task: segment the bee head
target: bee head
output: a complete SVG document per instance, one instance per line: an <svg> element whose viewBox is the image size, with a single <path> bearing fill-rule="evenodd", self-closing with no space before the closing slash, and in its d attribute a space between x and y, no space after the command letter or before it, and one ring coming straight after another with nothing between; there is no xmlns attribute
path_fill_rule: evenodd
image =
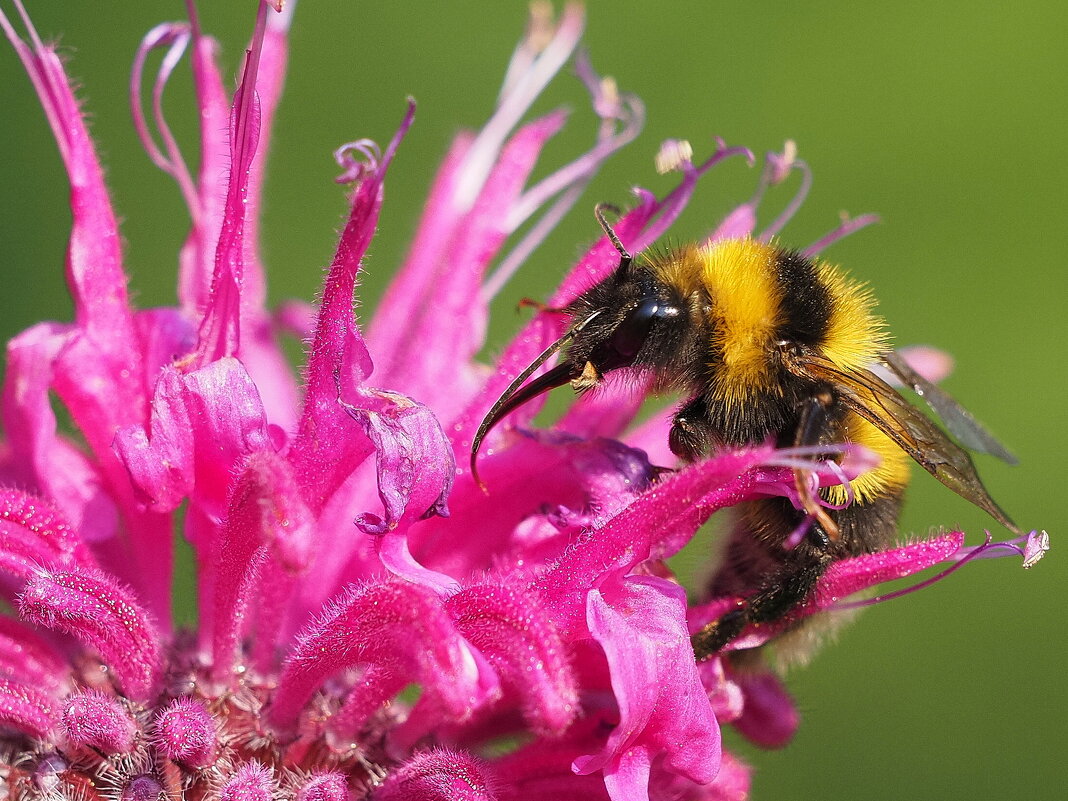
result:
<svg viewBox="0 0 1068 801"><path fill-rule="evenodd" d="M568 382L579 393L597 386L607 372L628 367L655 367L665 353L671 353L685 321L683 301L674 290L653 278L648 270L637 264L604 217L604 211L619 211L610 206L600 205L594 210L600 225L620 256L618 268L610 276L583 293L564 310L571 316L572 323L562 337L548 347L524 370L520 373L486 414L473 439L470 464L472 474L478 482L476 465L477 453L486 435L505 416L531 400ZM527 381L540 367L560 351L566 352L559 364L531 381Z"/></svg>
<svg viewBox="0 0 1068 801"><path fill-rule="evenodd" d="M674 339L678 323L683 321L683 303L664 287L630 265L621 265L616 274L579 297L569 308L576 322L562 367L567 364L566 379L576 391L585 391L599 384L605 373L621 368L653 365L657 360L651 355L662 350L660 343Z"/></svg>
<svg viewBox="0 0 1068 801"><path fill-rule="evenodd" d="M500 420L529 401L555 388L568 383L579 393L599 385L606 373L622 368L640 366L649 361L648 352L659 350L658 342L672 340L676 323L681 321L683 314L681 303L667 294L663 288L637 271L627 258L613 275L584 293L566 309L574 321L563 336L543 351L509 386L489 411L481 423L472 443L471 463L473 475L477 476L475 461L483 439ZM561 350L567 351L559 364L536 378L528 380L535 371Z"/></svg>

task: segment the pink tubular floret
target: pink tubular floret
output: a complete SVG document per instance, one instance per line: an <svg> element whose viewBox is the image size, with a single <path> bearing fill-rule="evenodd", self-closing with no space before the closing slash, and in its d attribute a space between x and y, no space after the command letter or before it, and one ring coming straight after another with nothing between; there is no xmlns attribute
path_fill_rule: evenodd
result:
<svg viewBox="0 0 1068 801"><path fill-rule="evenodd" d="M134 700L146 700L156 687L161 671L162 643L151 620L130 592L100 570L72 570L53 572L43 572L28 581L19 599L19 613L24 620L55 631L72 635L87 646L97 651L114 672L122 691Z"/></svg>

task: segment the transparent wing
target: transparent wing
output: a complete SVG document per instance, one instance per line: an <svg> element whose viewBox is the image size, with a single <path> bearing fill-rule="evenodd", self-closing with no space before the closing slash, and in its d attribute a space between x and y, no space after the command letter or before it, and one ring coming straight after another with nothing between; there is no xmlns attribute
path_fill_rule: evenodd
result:
<svg viewBox="0 0 1068 801"><path fill-rule="evenodd" d="M935 424L891 387L871 372L865 370L843 371L826 358L809 350L785 356L787 369L799 376L831 385L842 403L875 426L900 446L908 455L950 489L985 511L1012 532L1019 534L1020 530L991 497L981 481L968 453L953 441Z"/></svg>
<svg viewBox="0 0 1068 801"><path fill-rule="evenodd" d="M1018 460L966 409L946 392L920 375L898 353L888 352L882 358L883 364L927 403L938 416L951 434L962 444L970 450L989 454L997 457L1010 464L1017 464Z"/></svg>

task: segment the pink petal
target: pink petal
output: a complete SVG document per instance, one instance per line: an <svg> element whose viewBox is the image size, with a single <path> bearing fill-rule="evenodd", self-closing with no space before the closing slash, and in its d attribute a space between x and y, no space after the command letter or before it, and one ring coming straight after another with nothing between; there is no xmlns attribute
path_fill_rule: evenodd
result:
<svg viewBox="0 0 1068 801"><path fill-rule="evenodd" d="M411 545L420 562L457 577L493 567L517 566L523 561L529 570L544 560L555 559L579 530L603 523L648 486L652 472L643 455L609 439L587 441L541 432L535 435L514 437L515 442L497 453L487 455L481 468L486 490L477 487L468 473L460 477L449 501L450 519L431 518L411 528ZM550 519L552 530L547 537L535 542L520 526ZM466 537L465 532L478 528L478 539Z"/></svg>
<svg viewBox="0 0 1068 801"><path fill-rule="evenodd" d="M749 740L765 748L776 748L785 746L792 738L800 722L800 715L792 699L777 676L761 672L754 673L740 672L731 677L737 683L744 697L744 706L741 715L731 723Z"/></svg>
<svg viewBox="0 0 1068 801"><path fill-rule="evenodd" d="M250 210L246 226L246 236L251 258L247 260L242 289L243 323L261 323L265 320L266 282L258 248L266 154L270 152L270 145L274 119L284 86L288 57L288 33L292 18L292 9L288 8L282 13L268 13L263 33L254 85L259 104L259 134L258 151L250 161L247 201ZM249 47L254 49L257 45L255 38Z"/></svg>
<svg viewBox="0 0 1068 801"><path fill-rule="evenodd" d="M361 531L377 536L376 545L384 566L399 576L431 588L440 593L452 591L455 583L451 578L427 569L416 562L409 552L406 538L408 529L416 521L433 516L448 516L447 501L455 473L452 450L438 422L429 409L400 395L376 390L364 390L352 405L346 405L347 410L375 446L378 495L382 503L383 514L364 512L355 521Z"/></svg>
<svg viewBox="0 0 1068 801"><path fill-rule="evenodd" d="M572 763L577 755L603 744L607 727L601 719L587 717L576 722L562 738L538 738L491 762L493 774L507 791L502 793L503 797L535 801L546 798L555 801L610 801L602 776L596 774L576 775L572 769Z"/></svg>
<svg viewBox="0 0 1068 801"><path fill-rule="evenodd" d="M14 619L0 615L0 676L50 691L56 690L69 679L70 667L63 655L39 634Z"/></svg>
<svg viewBox="0 0 1068 801"><path fill-rule="evenodd" d="M180 253L178 293L183 309L190 318L201 314L208 304L215 249L219 239L224 214L229 160L229 143L227 135L228 101L216 60L218 46L214 40L201 34L199 27L194 27L193 47L190 57L200 125L200 160L197 178L197 205L190 209L192 227Z"/></svg>
<svg viewBox="0 0 1068 801"><path fill-rule="evenodd" d="M244 463L233 487L226 520L216 544L212 563L215 569L213 602L208 610L200 609L201 616L213 615L213 669L216 680L236 681L239 677L230 673L238 657L238 647L247 620L254 616L262 621L271 620L275 628L283 608L283 598L275 598L277 606L273 609L251 609L261 590L263 570L289 565L296 571L307 565L313 521L302 501L286 461L270 451L252 454ZM270 648L270 632L264 630L261 635L269 641L264 647Z"/></svg>
<svg viewBox="0 0 1068 801"><path fill-rule="evenodd" d="M692 465L663 479L603 525L590 531L582 547L569 550L552 567L536 580L535 584L554 620L567 637L586 628L585 592L612 576L621 577L645 560L666 558L676 552L715 511L745 499L756 484L756 475L745 472L767 458L770 448L728 453Z"/></svg>
<svg viewBox="0 0 1068 801"><path fill-rule="evenodd" d="M46 739L51 731L58 725L59 716L56 702L49 696L32 687L0 678L0 725L42 740Z"/></svg>
<svg viewBox="0 0 1068 801"><path fill-rule="evenodd" d="M259 56L259 63L255 78L256 95L259 101L259 123L260 135L256 156L251 160L245 204L249 211L244 230L246 249L241 288L241 359L261 391L264 406L271 421L290 431L297 421L298 391L286 358L277 344L273 325L266 307L266 281L259 248L260 237L259 229L264 170L275 115L284 83L288 51L288 32L293 10L288 8L284 13L268 13Z"/></svg>
<svg viewBox="0 0 1068 801"><path fill-rule="evenodd" d="M834 609L842 605L843 599L879 584L909 576L927 569L954 556L963 545L964 535L959 532L945 534L897 548L834 562L828 569L804 604L782 621L752 626L744 635L731 642L730 649L753 648L765 643L804 617ZM739 599L726 597L714 599L708 603L690 608L691 627L694 631L736 606Z"/></svg>
<svg viewBox="0 0 1068 801"><path fill-rule="evenodd" d="M373 796L374 801L492 801L496 796L492 789L492 783L487 777L478 761L466 753L440 748L415 754L391 773L384 784Z"/></svg>
<svg viewBox="0 0 1068 801"><path fill-rule="evenodd" d="M92 747L108 754L127 754L132 750L137 725L121 702L115 697L96 691L87 691L70 695L64 700L62 720L67 739L73 744Z"/></svg>
<svg viewBox="0 0 1068 801"><path fill-rule="evenodd" d="M397 333L388 329L379 334L377 328L390 328L385 321L407 319L407 314L413 314L433 295L438 265L467 209L457 208L453 202L474 135L463 131L457 136L436 175L421 219L404 265L395 275L379 305L375 319L383 322L373 323L369 336L380 359L382 352L378 339L395 340Z"/></svg>
<svg viewBox="0 0 1068 801"><path fill-rule="evenodd" d="M319 512L336 489L373 450L371 442L362 435L339 403L342 393L353 393L362 387L373 368L366 346L353 318L352 305L361 261L374 234L383 197L383 182L391 160L414 119L414 104L410 103L405 118L379 163L373 164L363 176L353 196L350 213L325 284L306 370L307 382L304 406L292 452L294 471L304 486L306 500L313 512Z"/></svg>
<svg viewBox="0 0 1068 801"><path fill-rule="evenodd" d="M384 664L374 664L358 671L359 675L353 683L340 709L329 721L330 730L342 738L358 736L375 714L381 710L407 685L409 678L399 670Z"/></svg>
<svg viewBox="0 0 1068 801"><path fill-rule="evenodd" d="M229 180L215 259L209 298L199 329L195 366L202 367L220 358L239 355L241 334L241 289L244 279L246 256L246 225L258 210L250 207L250 177L260 135L260 99L255 91L266 20L266 7L260 4L252 43L247 51L241 79L231 107L229 124L230 138Z"/></svg>
<svg viewBox="0 0 1068 801"><path fill-rule="evenodd" d="M218 742L214 717L200 701L184 696L176 699L157 713L153 728L153 743L164 757L191 768L205 768L215 760Z"/></svg>
<svg viewBox="0 0 1068 801"><path fill-rule="evenodd" d="M351 793L348 787L346 778L343 774L336 772L317 773L311 777L301 786L296 795L296 801L348 801L351 797Z"/></svg>
<svg viewBox="0 0 1068 801"><path fill-rule="evenodd" d="M36 90L60 150L71 186L72 229L67 258L67 278L74 302L77 325L91 336L101 348L100 357L122 353L129 354L129 343L134 341L126 290L126 278L121 268L120 238L101 170L79 108L59 59L53 48L43 45L32 30L33 46L29 46L16 35L3 17L4 32L21 60ZM126 385L116 373L114 387Z"/></svg>
<svg viewBox="0 0 1068 801"><path fill-rule="evenodd" d="M641 423L625 434L622 438L628 445L646 452L652 464L665 467L673 467L679 463L678 457L669 450L669 435L675 412L675 407L666 407L654 413Z"/></svg>
<svg viewBox="0 0 1068 801"><path fill-rule="evenodd" d="M407 291L403 271L394 284L375 317L376 321L406 319L405 326L372 324L368 339L378 361L379 382L431 403L442 420L452 420L477 388L477 378L466 368L484 342L488 308L480 288L486 270L509 232L505 224L508 210L516 202L547 139L557 132L563 123L562 115L552 115L524 126L505 147L472 208L454 234L434 269L436 277L431 286L432 296L419 296ZM455 325L457 319L464 319L465 325Z"/></svg>
<svg viewBox="0 0 1068 801"><path fill-rule="evenodd" d="M856 217L843 220L837 227L801 251L803 256L813 256L819 254L828 247L843 238L861 229L881 221L879 216L874 214L865 214Z"/></svg>
<svg viewBox="0 0 1068 801"><path fill-rule="evenodd" d="M958 551L964 542L964 533L955 532L940 535L928 540L915 542L905 546L836 562L830 566L804 608L813 612L830 608L840 600L875 585L912 575L946 560Z"/></svg>
<svg viewBox="0 0 1068 801"><path fill-rule="evenodd" d="M129 473L131 482L142 503L162 511L171 511L190 493L194 484L192 426L184 401L185 387L183 377L177 370L171 368L163 371L156 386L151 406L151 415L147 426L134 425L119 430L113 443L117 456Z"/></svg>
<svg viewBox="0 0 1068 801"><path fill-rule="evenodd" d="M3 396L3 426L16 468L14 479L19 483L55 500L61 512L86 541L98 541L113 535L117 525L117 513L98 466L91 463L79 450L57 437L57 424L49 394L53 379L54 364L71 331L70 327L52 323L42 323L13 338L8 344Z"/></svg>
<svg viewBox="0 0 1068 801"><path fill-rule="evenodd" d="M744 801L748 800L752 771L748 766L728 752L723 752L720 771L713 783L703 784L696 784L681 776L654 767L650 780L649 797L652 801L675 801L680 798L689 801Z"/></svg>
<svg viewBox="0 0 1068 801"><path fill-rule="evenodd" d="M538 607L536 598L528 593L503 584L483 583L466 587L446 601L446 608L455 621L459 631L489 662L500 677L505 692L517 697L528 725L542 736L561 735L578 713L578 695L575 677L569 664L565 647L548 618Z"/></svg>
<svg viewBox="0 0 1068 801"><path fill-rule="evenodd" d="M936 383L941 381L949 375L954 370L954 360L952 356L944 351L928 346L914 345L901 348L897 351L914 370L929 381Z"/></svg>
<svg viewBox="0 0 1068 801"><path fill-rule="evenodd" d="M19 600L19 613L22 618L37 625L71 635L99 653L127 697L143 702L150 696L160 677L162 644L152 622L130 593L105 574L91 569L59 572L43 572L28 582Z"/></svg>
<svg viewBox="0 0 1068 801"><path fill-rule="evenodd" d="M652 375L622 377L607 383L593 391L583 394L558 423L559 428L584 438L601 437L619 437L642 407L650 391Z"/></svg>
<svg viewBox="0 0 1068 801"><path fill-rule="evenodd" d="M130 473L131 480L147 502L162 510L170 510L188 495L209 514L221 519L225 515L226 494L232 472L240 460L248 453L273 449L258 390L237 359L223 358L184 375L171 367L161 375L153 402L152 416L148 427L129 427L119 431L115 439L116 451Z"/></svg>
<svg viewBox="0 0 1068 801"><path fill-rule="evenodd" d="M76 565L91 566L94 560L75 532L47 502L17 490L0 488L0 573L5 573L13 579L12 585L17 589L43 566L58 568Z"/></svg>
<svg viewBox="0 0 1068 801"><path fill-rule="evenodd" d="M305 702L326 679L343 669L357 665L385 665L420 683L425 693L436 697L454 716L462 718L477 704L483 702L485 694L474 658L443 609L438 596L412 584L390 581L369 584L359 589L351 588L331 605L322 619L306 629L287 658L269 714L274 724L286 730L294 725Z"/></svg>
<svg viewBox="0 0 1068 801"><path fill-rule="evenodd" d="M706 241L713 242L725 239L739 239L751 236L755 229L756 223L755 208L749 203L740 205L727 214Z"/></svg>
<svg viewBox="0 0 1068 801"><path fill-rule="evenodd" d="M589 629L604 650L610 667L613 691L620 710L620 721L601 753L575 760L577 774L603 770L608 791L615 801L642 796L648 786L650 765L661 756L668 767L699 783L710 783L718 773L720 758L719 728L698 675L686 625L686 592L679 586L657 577L629 577L602 590L590 592L588 601Z"/></svg>

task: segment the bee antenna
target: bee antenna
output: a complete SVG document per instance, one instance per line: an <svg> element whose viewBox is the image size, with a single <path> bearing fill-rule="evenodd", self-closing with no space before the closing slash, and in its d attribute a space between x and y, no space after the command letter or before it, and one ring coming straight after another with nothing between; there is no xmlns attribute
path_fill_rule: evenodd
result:
<svg viewBox="0 0 1068 801"><path fill-rule="evenodd" d="M620 255L621 259L621 267L628 266L633 258L629 252L624 246L619 238L605 217L606 210L618 216L622 213L619 208L611 204L605 203L600 203L595 206L595 216L604 232Z"/></svg>

